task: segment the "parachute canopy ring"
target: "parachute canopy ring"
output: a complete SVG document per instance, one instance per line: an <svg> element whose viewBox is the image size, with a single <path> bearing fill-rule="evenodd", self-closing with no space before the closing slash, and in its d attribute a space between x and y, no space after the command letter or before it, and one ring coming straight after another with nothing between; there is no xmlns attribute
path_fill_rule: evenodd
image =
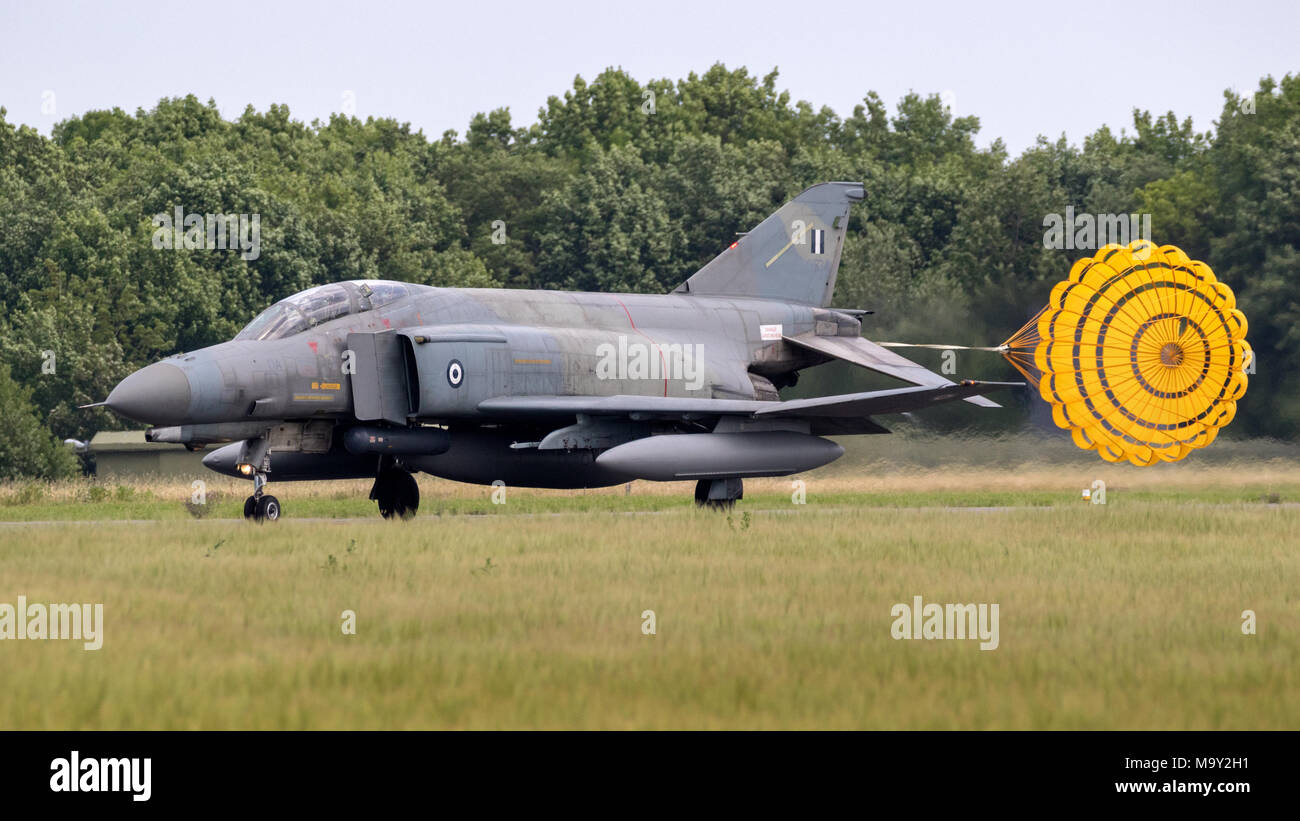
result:
<svg viewBox="0 0 1300 821"><path fill-rule="evenodd" d="M1127 461L1142 466L1181 459L1194 449L1207 446L1234 417L1237 402L1245 394L1252 351L1245 339L1248 324L1231 291L1203 262L1190 260L1180 249L1139 240L1127 246L1110 245L1074 264L1068 278L1054 287L1047 307L1037 316L1036 330L1028 326L1006 343L1008 360L1028 373L1028 345L1033 344L1032 366L1038 371L1039 394L1051 405L1055 424L1069 431L1078 447L1095 450L1109 462Z"/></svg>

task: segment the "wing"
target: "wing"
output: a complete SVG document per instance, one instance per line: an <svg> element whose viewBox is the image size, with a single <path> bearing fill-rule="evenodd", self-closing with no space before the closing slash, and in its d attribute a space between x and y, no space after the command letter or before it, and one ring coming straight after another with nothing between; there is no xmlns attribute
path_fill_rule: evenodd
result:
<svg viewBox="0 0 1300 821"><path fill-rule="evenodd" d="M508 396L484 400L477 408L486 417L512 420L565 418L578 415L627 417L635 421L673 420L696 421L724 416L736 416L754 419L795 419L808 421L814 434L885 433L889 431L867 417L876 414L899 413L977 395L992 390L1013 387L1023 387L1023 383L965 381L959 384L944 381L945 385L930 387L924 386L783 401L738 400L620 395L610 396Z"/></svg>
<svg viewBox="0 0 1300 821"><path fill-rule="evenodd" d="M889 350L861 337L819 336L811 333L782 337L787 342L832 358L838 359L915 384L929 387L950 386L955 383ZM981 396L967 396L967 401L983 407L1000 407L996 403Z"/></svg>

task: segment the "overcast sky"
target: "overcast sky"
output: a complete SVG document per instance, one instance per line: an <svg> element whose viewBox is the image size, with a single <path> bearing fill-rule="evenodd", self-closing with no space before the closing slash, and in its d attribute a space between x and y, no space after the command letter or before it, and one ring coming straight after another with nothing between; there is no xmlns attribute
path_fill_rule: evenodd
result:
<svg viewBox="0 0 1300 821"><path fill-rule="evenodd" d="M1026 2L1022 3L822 2L499 2L412 3L254 2L83 3L0 0L0 101L9 121L33 125L46 134L56 121L94 109L151 107L163 96L213 97L226 117L236 118L247 104L287 103L294 118L309 121L343 109L350 91L357 115L394 117L435 138L448 128L463 133L472 114L506 105L518 125L532 123L548 96L563 94L577 74L589 79L608 66L621 66L640 81L703 71L717 61L762 75L778 66L780 89L845 116L872 89L891 107L908 91L944 94L957 115L978 115L981 147L999 136L1015 154L1041 134L1078 141L1101 125L1128 126L1133 107L1192 116L1198 131L1211 128L1222 107L1223 89L1254 90L1261 76L1300 71L1300 2Z"/></svg>

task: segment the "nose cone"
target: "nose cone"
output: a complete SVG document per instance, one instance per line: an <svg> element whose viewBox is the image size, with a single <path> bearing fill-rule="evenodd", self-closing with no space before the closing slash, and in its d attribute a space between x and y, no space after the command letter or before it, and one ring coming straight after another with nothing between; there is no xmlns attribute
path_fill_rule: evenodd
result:
<svg viewBox="0 0 1300 821"><path fill-rule="evenodd" d="M184 423L188 419L191 397L191 388L187 376L179 367L163 362L148 366L128 376L113 389L105 403L114 412L134 420L159 425Z"/></svg>

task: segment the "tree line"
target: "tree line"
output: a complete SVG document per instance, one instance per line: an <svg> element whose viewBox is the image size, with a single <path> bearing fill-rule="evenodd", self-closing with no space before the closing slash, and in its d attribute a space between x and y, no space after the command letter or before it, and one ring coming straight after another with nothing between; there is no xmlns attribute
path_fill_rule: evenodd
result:
<svg viewBox="0 0 1300 821"><path fill-rule="evenodd" d="M1135 110L1130 127L1101 127L1078 144L1043 138L1013 158L999 139L978 149L979 118L953 115L937 95L908 94L891 109L872 91L846 117L779 91L777 71L761 76L719 65L684 79L641 82L614 68L547 100L533 125L518 128L505 108L475 115L465 131L431 138L392 119L342 116L305 125L280 104L225 121L213 101L167 97L149 111L95 110L57 124L49 137L0 117L0 409L10 431L0 442L0 477L61 475L75 466L58 440L125 425L106 411L81 411L75 406L101 400L129 372L163 356L227 340L267 304L315 284L353 278L383 278L438 285L666 293L798 191L826 179L863 181L868 195L851 216L836 297L838 306L870 309L867 336L985 345L999 343L1035 313L1081 252L1043 245L1049 215L1148 215L1154 237L1206 262L1237 292L1259 362L1232 431L1290 438L1300 426L1300 370L1289 367L1300 331L1300 75L1263 79L1253 94L1227 92L1215 128L1199 133L1187 119ZM208 249L200 228L193 244L156 240L160 215L258 215L258 248Z"/></svg>

